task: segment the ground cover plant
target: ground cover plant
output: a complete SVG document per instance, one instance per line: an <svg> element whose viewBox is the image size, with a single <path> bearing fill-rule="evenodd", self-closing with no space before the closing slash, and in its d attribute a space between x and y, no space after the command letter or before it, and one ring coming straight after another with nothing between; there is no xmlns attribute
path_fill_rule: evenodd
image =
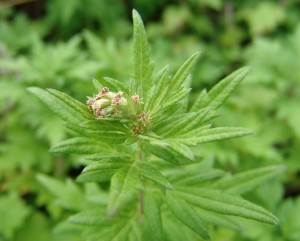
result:
<svg viewBox="0 0 300 241"><path fill-rule="evenodd" d="M282 176L265 182L240 195L246 199L261 206L275 214L280 219L280 225L271 225L236 217L240 226L239 230L219 225L207 225L212 240L251 241L263 240L299 241L300 235L299 210L299 173L300 169L299 160L299 86L299 30L299 1L248 0L244 1L197 1L193 0L179 1L173 0L157 1L125 0L105 1L86 0L88 6L84 7L81 0L64 1L52 0L18 1L6 0L0 2L0 214L0 241L25 241L34 239L42 241L84 241L82 227L65 221L73 214L100 205L107 205L109 182L79 182L75 180L85 166L89 164L84 155L49 152L50 147L74 135L59 117L25 89L29 86L58 89L85 104L87 96L96 95L102 88L95 89L89 81L93 78L99 79L106 87L102 76L109 76L119 80L127 86L133 72L131 30L131 9L136 8L143 17L155 65L154 78L163 66L168 65L170 74L174 75L188 57L200 50L201 54L184 85L192 88L186 98L188 111L204 88L210 91L215 84L241 66L250 66L251 70L244 81L216 112L221 116L210 121L214 127L237 126L250 128L255 134L244 137L206 143L189 147L197 157L197 161L204 160L206 164L224 172L224 177L254 169L283 164L287 168ZM109 87L110 91L116 93L122 88Z"/></svg>
<svg viewBox="0 0 300 241"><path fill-rule="evenodd" d="M172 75L166 67L154 75L154 63L151 58L146 34L143 23L138 13L134 9L133 14L134 35L133 40L134 73L130 81L124 82L106 77L99 81L93 80L96 90L87 100L86 105L59 91L52 89L45 90L30 86L29 91L38 97L65 121L66 126L74 137L53 146L50 150L55 153L66 153L85 154L86 166L76 180L85 183L93 182L101 183L92 187L94 197L72 200L67 192L62 198L58 183L46 176L41 175L37 178L55 194L64 207L71 207L79 212L67 220L75 225L77 230L87 240L193 240L210 239L209 230L213 226L222 226L236 230L240 229L238 217L244 218L275 225L279 224L278 218L267 210L241 197L245 193L283 172L283 166L269 166L231 175L220 169L214 168L212 160L195 153L191 148L204 143L252 134L251 130L239 127L216 127L210 122L218 116L217 111L236 88L248 72L248 67L241 68L222 80L208 91L204 90L199 94L192 106L188 105L187 97L190 91L186 80L199 57L199 52L193 55ZM69 189L79 192L74 184L70 184Z"/></svg>

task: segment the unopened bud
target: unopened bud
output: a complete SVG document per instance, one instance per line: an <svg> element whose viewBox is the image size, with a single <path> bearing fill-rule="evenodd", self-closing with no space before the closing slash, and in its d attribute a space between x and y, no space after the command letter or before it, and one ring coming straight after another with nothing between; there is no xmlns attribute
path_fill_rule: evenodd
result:
<svg viewBox="0 0 300 241"><path fill-rule="evenodd" d="M145 122L147 121L149 117L148 116L147 114L143 113L139 115L138 118L140 121Z"/></svg>
<svg viewBox="0 0 300 241"><path fill-rule="evenodd" d="M140 99L139 95L133 95L132 97L131 95L131 99L134 103L138 104L141 103L141 97Z"/></svg>

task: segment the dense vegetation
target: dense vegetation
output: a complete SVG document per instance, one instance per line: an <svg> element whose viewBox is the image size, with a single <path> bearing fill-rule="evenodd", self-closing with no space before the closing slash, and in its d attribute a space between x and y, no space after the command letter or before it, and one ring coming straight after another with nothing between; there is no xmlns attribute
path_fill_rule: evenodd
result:
<svg viewBox="0 0 300 241"><path fill-rule="evenodd" d="M103 1L89 0L87 4L79 0L65 1L49 0L43 6L39 0L14 6L15 1L7 1L0 4L0 114L1 118L0 135L0 240L45 240L83 240L82 229L76 225L65 222L70 215L96 205L104 205L107 200L108 183L102 183L100 187L94 183L82 184L74 180L88 162L80 156L72 154L54 154L48 152L49 148L72 135L60 119L25 89L30 86L59 89L84 103L95 91L91 81L94 77L114 91L115 87L102 76L109 76L128 83L133 72L131 29L131 9L136 8L144 18L153 57L158 71L167 64L173 74L188 57L199 50L203 52L193 70L189 85L193 88L189 99L190 107L204 87L210 90L219 80L241 66L251 66L251 72L218 113L222 115L213 121L216 126L240 126L252 129L257 134L247 137L201 145L193 148L193 152L201 156L207 165L233 173L260 168L265 171L262 180L273 180L258 186L248 183L249 187L256 187L253 191L248 190L242 196L272 212L279 218L281 226L273 226L239 218L240 228L229 221L209 228L212 240L300 240L300 202L299 163L300 115L299 107L300 95L300 74L299 70L300 46L299 3L295 1L194 1ZM283 165L287 168L281 178L274 178L265 167Z"/></svg>

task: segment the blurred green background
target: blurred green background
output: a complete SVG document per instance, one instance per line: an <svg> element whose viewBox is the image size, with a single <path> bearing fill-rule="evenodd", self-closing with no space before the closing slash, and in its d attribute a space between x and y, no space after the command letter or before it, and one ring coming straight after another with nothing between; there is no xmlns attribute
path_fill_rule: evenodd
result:
<svg viewBox="0 0 300 241"><path fill-rule="evenodd" d="M69 134L59 119L44 105L26 91L27 86L51 87L65 92L82 101L94 91L90 79L108 76L125 81L129 81L132 71L132 34L131 9L136 8L144 19L150 43L152 55L156 62L157 69L167 64L174 70L195 51L202 51L202 57L193 72L191 84L193 89L190 101L204 88L210 88L222 78L234 70L245 65L251 66L252 70L239 89L227 102L216 124L247 127L257 131L255 136L203 145L195 149L197 153L215 159L215 165L234 173L242 170L276 164L283 164L288 167L283 178L261 186L246 197L277 214L281 221L281 226L275 227L241 219L244 229L240 231L212 227L212 240L221 241L272 241L300 241L300 46L300 0L179 0L2 0L0 5L0 233L0 241L25 241L29 240L48 241L81 241L80 229L64 222L71 213L86 208L88 199L100 204L106 197L106 191L101 197L93 195L100 188L94 184L80 185L73 181L83 167L83 158L73 155L54 155L48 152L50 146L66 138Z"/></svg>

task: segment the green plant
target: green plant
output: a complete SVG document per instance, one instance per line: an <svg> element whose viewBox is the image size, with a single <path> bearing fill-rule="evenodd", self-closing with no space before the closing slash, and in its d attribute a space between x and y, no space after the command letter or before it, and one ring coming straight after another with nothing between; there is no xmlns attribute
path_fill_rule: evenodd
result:
<svg viewBox="0 0 300 241"><path fill-rule="evenodd" d="M282 166L265 167L233 175L226 174L225 171L214 168L211 160L195 154L190 147L204 143L252 134L250 130L238 127L213 127L210 123L217 115L217 110L239 84L248 72L248 68L239 69L214 86L209 92L204 89L190 108L186 103L190 88L186 87L186 80L191 70L199 57L199 53L192 55L172 77L167 68L163 68L155 77L153 73L154 65L150 58L150 52L143 23L137 12L133 10L134 34L134 75L128 84L111 78L104 78L101 82L93 81L98 92L94 97L89 97L86 105L59 91L52 89L44 90L33 86L28 90L37 96L65 121L67 126L76 137L72 138L54 146L50 151L70 153L86 154L87 165L78 178L78 182L97 182L101 184L101 188L108 191L99 191L99 186L93 189L98 194L99 202L85 200L81 192L75 184L68 182L66 190L64 185L44 176L39 176L40 181L56 194L61 206L80 212L68 218L70 222L84 225L82 234L88 240L190 240L209 239L208 225L224 226L233 229L241 229L236 216L276 225L280 221L270 212L242 198L241 195L278 175L283 170ZM79 200L77 207L75 200Z"/></svg>

